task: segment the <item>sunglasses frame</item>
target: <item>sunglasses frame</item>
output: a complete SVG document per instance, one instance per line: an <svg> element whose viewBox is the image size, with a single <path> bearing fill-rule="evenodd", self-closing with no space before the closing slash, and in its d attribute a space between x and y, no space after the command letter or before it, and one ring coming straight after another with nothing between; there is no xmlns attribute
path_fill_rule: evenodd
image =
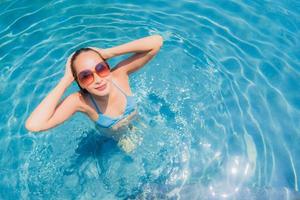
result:
<svg viewBox="0 0 300 200"><path fill-rule="evenodd" d="M98 63L94 68L94 70L87 69L80 72L76 75L76 79L80 81L79 82L83 84L83 85L87 85L87 86L93 83L95 79L94 74L96 73L98 76L103 78L104 77L108 76L110 71L110 67L108 63L104 60L104 61ZM88 73L86 72L90 73L89 76L92 76L92 80L87 83L84 83L84 80L83 82L81 77L80 79L80 74L84 73ZM103 69L98 72L97 69L97 68L100 64L101 65L105 67L107 69ZM103 71L104 70L108 70L107 74L103 75L101 75L101 71ZM101 68L103 68L102 66Z"/></svg>

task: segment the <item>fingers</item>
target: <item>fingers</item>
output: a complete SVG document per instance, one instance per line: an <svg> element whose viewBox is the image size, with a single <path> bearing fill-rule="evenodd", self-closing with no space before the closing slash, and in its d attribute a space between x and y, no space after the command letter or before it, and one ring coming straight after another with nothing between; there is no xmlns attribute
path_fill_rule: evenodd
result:
<svg viewBox="0 0 300 200"><path fill-rule="evenodd" d="M71 53L67 59L66 66L69 67L71 66L71 60L75 52Z"/></svg>

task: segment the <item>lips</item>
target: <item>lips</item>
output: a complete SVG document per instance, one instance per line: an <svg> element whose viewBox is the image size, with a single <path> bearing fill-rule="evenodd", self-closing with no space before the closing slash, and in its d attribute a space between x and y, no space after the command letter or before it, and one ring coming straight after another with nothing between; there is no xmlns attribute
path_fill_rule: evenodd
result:
<svg viewBox="0 0 300 200"><path fill-rule="evenodd" d="M107 84L104 84L100 86L95 88L96 89L100 91L103 91L106 87Z"/></svg>

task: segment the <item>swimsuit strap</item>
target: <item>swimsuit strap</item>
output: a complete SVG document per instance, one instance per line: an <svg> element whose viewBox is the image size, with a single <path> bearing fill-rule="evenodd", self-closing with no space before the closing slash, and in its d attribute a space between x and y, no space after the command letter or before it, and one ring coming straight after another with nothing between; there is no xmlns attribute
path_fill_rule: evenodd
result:
<svg viewBox="0 0 300 200"><path fill-rule="evenodd" d="M91 94L89 93L88 93L91 100L98 113L102 114L102 113L99 108L95 100ZM112 83L124 94L126 98L128 97L126 93L122 90L123 89L119 87L117 83L115 83L112 79Z"/></svg>
<svg viewBox="0 0 300 200"><path fill-rule="evenodd" d="M121 87L119 87L117 83L115 83L112 79L112 83L123 93L126 97L128 96Z"/></svg>
<svg viewBox="0 0 300 200"><path fill-rule="evenodd" d="M92 101L92 102L94 105L98 113L102 113L101 112L98 106L97 105L97 104L94 99L92 95L89 93L88 93L90 98Z"/></svg>

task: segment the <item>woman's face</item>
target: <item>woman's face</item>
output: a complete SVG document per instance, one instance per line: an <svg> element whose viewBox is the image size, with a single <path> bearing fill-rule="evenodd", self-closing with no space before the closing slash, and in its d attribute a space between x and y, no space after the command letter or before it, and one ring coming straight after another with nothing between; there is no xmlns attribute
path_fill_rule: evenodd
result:
<svg viewBox="0 0 300 200"><path fill-rule="evenodd" d="M94 80L92 83L88 84L83 84L79 79L78 81L81 87L89 92L98 96L104 96L109 94L111 89L111 75L110 71L107 76L103 77L98 76L95 72L95 69L96 65L104 61L96 52L92 51L85 51L87 52L83 52L78 55L74 62L74 67L78 78L79 73L85 70L91 70L93 73Z"/></svg>

